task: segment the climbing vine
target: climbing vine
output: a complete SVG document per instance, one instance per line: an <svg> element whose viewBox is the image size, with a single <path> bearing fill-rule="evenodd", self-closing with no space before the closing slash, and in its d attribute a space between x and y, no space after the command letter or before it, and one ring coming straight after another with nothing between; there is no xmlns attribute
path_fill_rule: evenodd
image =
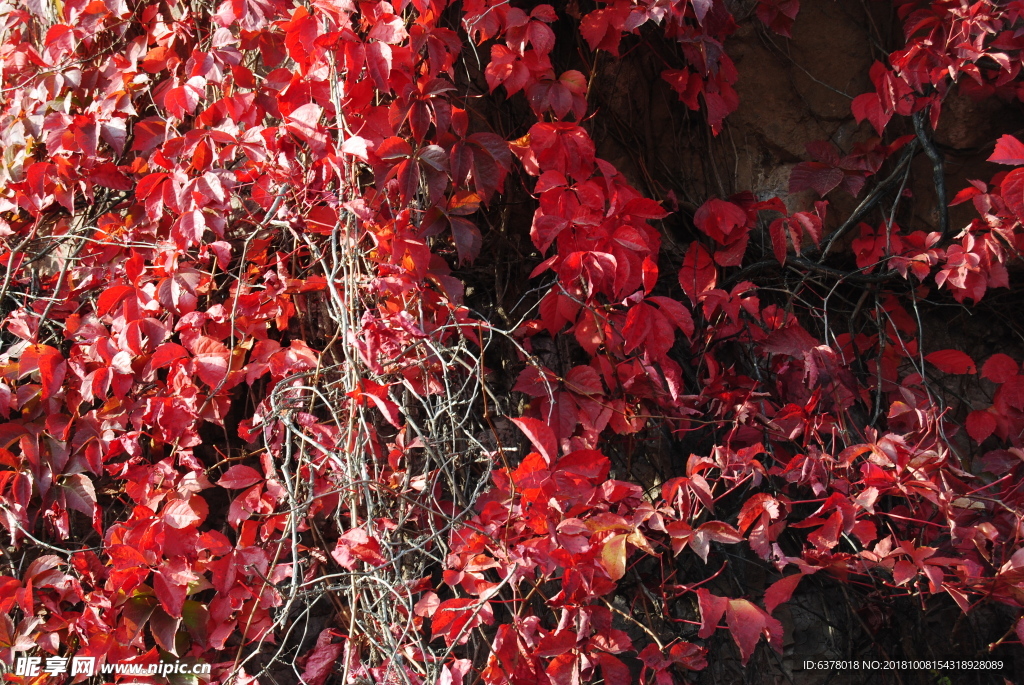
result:
<svg viewBox="0 0 1024 685"><path fill-rule="evenodd" d="M954 189L933 136L950 91L1019 102L1024 3L898 0L891 3L904 37L869 73L874 89L853 98L849 115L865 133L853 148L817 141L789 177L790 192L813 192L814 201L795 211L776 196L707 196L687 217L689 234L676 262L661 249L670 198L649 196L596 151L591 94L603 60L659 49L667 88L718 137L739 105L728 41L744 21L786 38L799 20L799 0L761 0L743 17L724 0L577 2L556 5L502 1L83 0L0 3L0 252L3 335L0 371L0 521L6 537L0 568L0 662L28 656L145 664L176 660L211 665L210 682L532 684L685 682L707 667L718 632L729 636L745 665L759 648L782 652L786 634L776 611L813 577L881 597L946 598L966 614L983 604L1004 605L1012 616L995 648L1024 641L1024 452L1024 375L1012 353L975 360L962 349L936 349L919 313L929 297L977 307L993 289L1012 288L1024 242L1024 143L1010 134L993 141L994 176ZM512 233L530 241L532 273L515 306L478 308L479 270ZM925 159L939 207L937 222L898 225L896 207L914 159ZM675 472L644 479L630 460L659 434L684 453ZM758 591L716 582L738 558L772 576ZM11 683L84 682L86 675L10 673ZM971 202L977 216L955 225L948 207ZM857 199L853 211L837 215L829 203L840 192ZM829 307L834 295L856 303L843 321Z"/></svg>

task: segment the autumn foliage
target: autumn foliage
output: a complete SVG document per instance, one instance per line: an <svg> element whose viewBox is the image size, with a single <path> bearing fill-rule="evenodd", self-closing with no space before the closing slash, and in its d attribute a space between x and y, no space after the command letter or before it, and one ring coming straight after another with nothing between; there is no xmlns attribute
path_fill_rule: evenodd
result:
<svg viewBox="0 0 1024 685"><path fill-rule="evenodd" d="M903 36L849 108L862 134L851 148L816 142L788 178L791 193L812 192L815 200L796 210L776 196L709 196L690 212L670 198L648 196L595 150L590 97L599 62L670 45L664 84L717 137L739 104L728 42L742 20L784 39L799 20L800 0L759 0L751 16L735 17L724 0L574 2L282 0L1 0L0 5L0 251L3 340L0 361L0 514L6 550L0 563L0 662L23 656L95 656L103 662L210 662L213 682L472 684L685 683L730 649L746 664L760 649L782 652L786 636L776 611L806 584L825 579L856 595L1007 607L1004 644L1024 641L1024 375L1012 349L982 358L934 342L920 320L925 300L978 308L993 289L1019 288L1024 214L1024 142L1004 134L989 151L994 176L947 189L943 156L932 138L950 91L1013 102L1023 99L1024 2L892 1ZM501 233L528 234L532 274L514 311L469 306ZM939 204L934 223L895 221L913 160L925 159ZM676 472L649 479L630 467L659 434L685 453ZM757 565L771 580L758 590L716 582L732 563ZM687 240L675 262L661 248L670 207L687 218ZM974 220L955 225L948 207L973 203ZM851 211L836 215L829 203L840 193L857 199ZM64 682L45 674L9 682Z"/></svg>

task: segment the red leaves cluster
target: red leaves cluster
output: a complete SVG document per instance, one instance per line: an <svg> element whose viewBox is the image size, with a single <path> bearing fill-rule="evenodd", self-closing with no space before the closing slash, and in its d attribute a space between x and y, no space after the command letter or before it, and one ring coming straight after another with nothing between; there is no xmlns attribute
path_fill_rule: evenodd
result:
<svg viewBox="0 0 1024 685"><path fill-rule="evenodd" d="M329 566L342 574L369 573L396 563L387 538L398 522L341 510L337 490L352 487L340 455L374 464L365 486L433 499L404 523L443 532L449 551L438 574L408 583L410 633L401 648L426 663L423 645L437 639L439 683L628 682L633 652L643 679L665 685L706 664L704 647L686 642L634 644L606 602L632 574L663 596L696 594L702 640L724 625L747 663L761 639L779 650L783 626L772 614L811 573L882 578L893 590L948 594L965 610L983 597L1016 604L1024 576L1015 516L1024 503L1014 483L1024 476L1024 380L1016 359L995 353L980 368L992 405L945 416L931 402L930 377L980 375L970 355L951 349L923 353L917 323L895 295L880 296L878 330L820 340L791 310L761 301L753 282L731 277L767 244L780 265L820 246L826 206L790 213L778 198L710 198L692 216L697 233L675 277L658 279L663 210L598 154L586 127L588 74L554 67L556 9L543 3L527 11L496 0L468 0L456 12L461 33L442 24L443 3L222 2L207 16L192 7L67 1L50 21L35 5L3 11L4 154L0 223L6 281L21 299L4 323L12 340L0 360L0 523L18 548L45 539L71 546L82 529L96 531L90 548L36 556L17 577L0 577L5 658L28 651L152 662L159 652L208 661L229 647L278 640L285 586L311 582ZM512 389L529 397L527 415L513 419L533 449L516 461L500 447L490 487L458 522L437 523L456 508L442 485L409 481L409 460L427 444L404 413L401 396L441 397L447 368L430 347L455 341L479 347L486 323L469 315L457 269L478 259L488 238L477 219L520 168L537 201L529 236L543 259L532 276L548 278L535 312L514 334L527 353L562 335L578 356L557 372L531 357ZM855 98L851 113L883 134L894 117L929 111L933 128L953 80L980 94L1018 95L1019 9L983 1L961 18L949 2L904 15L908 44L870 72L875 91ZM851 247L858 269L929 279L963 303L1010 282L1005 264L1024 249L1024 144L1004 135L989 161L1017 167L959 193L953 203L972 201L980 216L958 237L860 223ZM714 134L737 105L735 68L722 45L737 26L722 0L665 3L613 0L577 19L587 46L617 55L626 36L659 25L683 56L662 75L688 109L702 109ZM326 362L297 318L342 280L321 270L325 252L343 245L366 259L356 284L360 315L338 341L371 373L340 394L338 412L372 410L365 456L337 423L277 399L320 378ZM697 431L709 447L655 495L615 477L607 446L658 421L679 437ZM638 561L693 553L709 567L720 562L719 545L741 545L783 575L760 597L728 597L647 574ZM813 144L790 178L790 190L857 194L905 140L868 143L844 155L829 144ZM454 85L466 37L480 45L486 89L525 99L536 120L516 141L483 129ZM355 677L387 671L394 663L363 665L360 641L328 628L299 663L304 681L320 685L343 658ZM977 461L984 481L958 467L946 441L960 420L973 442L990 447ZM797 0L760 0L756 16L776 32L788 36L799 7ZM304 435L304 458L292 474L312 495L304 509L280 463L291 458L284 428ZM211 426L264 449L211 457ZM470 636L484 634L491 646L485 664L458 657ZM860 429L850 409L877 406L887 430ZM736 344L758 355L756 379L735 365ZM542 616L523 597L555 585ZM25 247L55 246L44 267ZM221 682L237 676L225 662L213 676ZM819 509L800 517L808 492ZM257 401L238 401L247 386Z"/></svg>

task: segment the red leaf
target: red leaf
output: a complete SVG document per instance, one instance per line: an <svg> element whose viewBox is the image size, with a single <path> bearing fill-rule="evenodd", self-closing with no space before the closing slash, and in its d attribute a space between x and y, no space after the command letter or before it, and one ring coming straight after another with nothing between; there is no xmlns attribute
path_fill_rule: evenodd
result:
<svg viewBox="0 0 1024 685"><path fill-rule="evenodd" d="M391 93L389 79L393 63L393 51L389 44L377 41L366 46L365 51L366 66L377 89L383 93Z"/></svg>
<svg viewBox="0 0 1024 685"><path fill-rule="evenodd" d="M982 410L975 410L970 413L966 420L966 429L971 438L977 443L981 443L991 435L997 429L997 421L995 416L988 411Z"/></svg>
<svg viewBox="0 0 1024 685"><path fill-rule="evenodd" d="M519 54L500 44L496 44L491 46L491 59L485 70L485 77L491 92L500 85L504 85L509 97L525 87L530 80L530 71Z"/></svg>
<svg viewBox="0 0 1024 685"><path fill-rule="evenodd" d="M41 399L45 400L53 396L60 390L66 374L67 364L59 351L47 345L30 345L23 351L20 361L20 374L23 376L34 371L39 371L41 386Z"/></svg>
<svg viewBox="0 0 1024 685"><path fill-rule="evenodd" d="M705 648L699 646L685 641L674 643L669 649L669 657L672 662L690 670L703 670L707 665L706 657L707 651Z"/></svg>
<svg viewBox="0 0 1024 685"><path fill-rule="evenodd" d="M577 366L570 370L566 377L565 381L566 389L581 395L600 395L604 394L604 387L597 372L591 366Z"/></svg>
<svg viewBox="0 0 1024 685"><path fill-rule="evenodd" d="M712 594L704 588L700 588L696 592L698 596L698 602L701 615L701 627L698 633L698 637L705 639L711 636L715 631L722 616L725 612L729 603L727 598L717 596Z"/></svg>
<svg viewBox="0 0 1024 685"><path fill-rule="evenodd" d="M878 537L877 528L873 522L869 520L859 520L854 525L852 529L853 536L856 536L863 546L867 546Z"/></svg>
<svg viewBox="0 0 1024 685"><path fill-rule="evenodd" d="M167 563L157 570L153 577L155 593L164 611L171 617L178 618L182 617L182 610L187 597L188 583L197 577L187 569L184 562L175 563ZM173 651L174 640L173 635L177 627L176 625L174 630L169 632L169 639L165 638L164 643L172 645L171 650Z"/></svg>
<svg viewBox="0 0 1024 685"><path fill-rule="evenodd" d="M894 582L898 585L902 585L915 578L918 574L918 568L913 562L902 559L895 562L893 570L893 576Z"/></svg>
<svg viewBox="0 0 1024 685"><path fill-rule="evenodd" d="M165 524L174 529L183 529L202 522L203 518L190 506L190 502L182 499L177 499L169 502L165 505L161 513Z"/></svg>
<svg viewBox="0 0 1024 685"><path fill-rule="evenodd" d="M1001 194L1006 204L1014 213L1018 219L1024 220L1024 168L1018 168L1010 171L1004 179L1001 185Z"/></svg>
<svg viewBox="0 0 1024 685"><path fill-rule="evenodd" d="M332 642L335 631L329 628L323 630L318 637L316 645L305 658L305 666L301 676L302 682L311 685L322 685L331 674L338 662L344 648L344 642Z"/></svg>
<svg viewBox="0 0 1024 685"><path fill-rule="evenodd" d="M623 631L611 628L607 628L591 637L591 644L599 649L609 653L618 654L627 651L635 651L631 638Z"/></svg>
<svg viewBox="0 0 1024 685"><path fill-rule="evenodd" d="M625 574L626 568L627 554L626 539L628 535L623 533L611 536L604 544L602 548L600 559L602 565L608 573L610 578L616 581L622 578Z"/></svg>
<svg viewBox="0 0 1024 685"><path fill-rule="evenodd" d="M877 92L870 92L858 96L852 101L851 110L858 123L868 119L881 137L886 126L893 113L884 110Z"/></svg>
<svg viewBox="0 0 1024 685"><path fill-rule="evenodd" d="M706 534L709 539L718 542L729 544L736 544L742 542L744 539L743 535L735 528L729 524L721 521L710 521L701 525L697 530L702 533Z"/></svg>
<svg viewBox="0 0 1024 685"><path fill-rule="evenodd" d="M380 159L393 162L407 159L413 155L413 151L409 142L402 138L398 137L389 137L382 142L377 148L376 153Z"/></svg>
<svg viewBox="0 0 1024 685"><path fill-rule="evenodd" d="M181 621L181 617L173 617L164 611L157 610L150 617L149 624L150 630L157 645L166 651L172 654L177 654L176 647L176 637ZM184 601L184 588L181 589L182 599L182 604ZM158 574L157 579L162 578Z"/></svg>
<svg viewBox="0 0 1024 685"><path fill-rule="evenodd" d="M991 356L983 365L981 373L982 377L997 383L1004 383L1014 376L1018 375L1019 367L1018 363L1014 359L1007 355L1002 353L998 353Z"/></svg>
<svg viewBox="0 0 1024 685"><path fill-rule="evenodd" d="M996 163L1016 166L1020 165L1024 165L1024 144L1014 137L1010 135L1003 135L998 139L993 153L987 160Z"/></svg>
<svg viewBox="0 0 1024 685"><path fill-rule="evenodd" d="M401 414L398 405L390 399L389 390L390 385L377 383L369 379L362 379L360 383L360 389L347 394L361 400L363 404L369 402L376 406L390 424L397 428L401 428Z"/></svg>
<svg viewBox="0 0 1024 685"><path fill-rule="evenodd" d="M526 435L537 450L549 465L553 464L558 455L558 443L554 432L550 426L544 422L533 418L524 417L511 419Z"/></svg>
<svg viewBox="0 0 1024 685"><path fill-rule="evenodd" d="M467 219L457 216L451 216L450 221L453 238L459 258L459 265L473 263L479 254L482 246L482 238L479 230L475 224Z"/></svg>
<svg viewBox="0 0 1024 685"><path fill-rule="evenodd" d="M403 20L398 16L391 14L384 14L373 22L373 25L368 35L368 38L385 42L391 44L398 44L407 39L409 35L405 28Z"/></svg>
<svg viewBox="0 0 1024 685"><path fill-rule="evenodd" d="M326 140L326 134L319 128L319 123L323 110L319 105L311 103L300 106L286 116L286 128L314 146L322 145Z"/></svg>
<svg viewBox="0 0 1024 685"><path fill-rule="evenodd" d="M786 37L791 37L791 30L800 6L799 0L759 0L756 12L759 19L775 32Z"/></svg>
<svg viewBox="0 0 1024 685"><path fill-rule="evenodd" d="M552 633L544 637L539 641L534 650L534 655L544 658L551 658L566 653L575 647L578 641L577 633L570 630L563 630L561 631Z"/></svg>
<svg viewBox="0 0 1024 685"><path fill-rule="evenodd" d="M331 553L332 557L343 567L353 571L356 567L357 560L366 562L372 566L381 566L388 562L382 554L380 544L376 539L369 536L364 528L354 528L339 537L336 548Z"/></svg>
<svg viewBox="0 0 1024 685"><path fill-rule="evenodd" d="M613 25L617 20L615 8L611 7L596 10L585 15L580 23L580 33L588 43L591 50L604 49L617 56L619 43L621 39L621 31Z"/></svg>
<svg viewBox="0 0 1024 685"><path fill-rule="evenodd" d="M633 199L626 203L622 211L622 215L628 215L646 219L661 219L666 217L669 213L656 201L652 199L643 197Z"/></svg>
<svg viewBox="0 0 1024 685"><path fill-rule="evenodd" d="M769 614L774 612L775 608L779 605L788 601L798 585L804 574L800 573L782 578L775 582L765 591L764 602L766 609Z"/></svg>
<svg viewBox="0 0 1024 685"><path fill-rule="evenodd" d="M471 630L482 622L489 624L493 622L493 615L488 603L472 598L455 598L446 600L439 605L432 618L432 637L443 636L448 644L452 645L456 640L461 644L467 641Z"/></svg>
<svg viewBox="0 0 1024 685"><path fill-rule="evenodd" d="M999 402L1004 402L1015 409L1024 410L1024 376L1017 375L1007 379L1002 386L996 393L995 402L998 406Z"/></svg>
<svg viewBox="0 0 1024 685"><path fill-rule="evenodd" d="M434 591L426 591L418 602L414 606L414 615L429 618L434 614L440 603L438 596Z"/></svg>
<svg viewBox="0 0 1024 685"><path fill-rule="evenodd" d="M935 366L944 373L960 375L967 374L973 374L977 372L975 364L971 357L959 350L947 349L934 352L925 356L925 360Z"/></svg>
<svg viewBox="0 0 1024 685"><path fill-rule="evenodd" d="M537 367L533 366L529 366L521 372L513 389L513 391L525 393L533 397L541 397L553 391L557 378L555 374L548 369L542 366Z"/></svg>
<svg viewBox="0 0 1024 685"><path fill-rule="evenodd" d="M734 599L728 601L727 620L730 632L740 650L742 664L746 665L756 645L762 634L766 635L770 643L774 643L777 649L781 648L783 630L781 624L761 609L745 599Z"/></svg>
<svg viewBox="0 0 1024 685"><path fill-rule="evenodd" d="M694 223L697 228L720 244L732 243L736 238L737 231L746 231L747 214L742 208L733 203L715 198L704 203L697 211L694 216Z"/></svg>
<svg viewBox="0 0 1024 685"><path fill-rule="evenodd" d="M545 669L550 685L577 685L580 683L579 672L579 656L573 652L569 651L554 658Z"/></svg>
<svg viewBox="0 0 1024 685"><path fill-rule="evenodd" d="M185 84L167 91L164 100L165 109L175 118L180 120L194 112L200 101L203 96L206 85L206 79L201 76L192 76Z"/></svg>
<svg viewBox="0 0 1024 685"><path fill-rule="evenodd" d="M834 548L838 543L842 525L842 514L837 511L819 528L808 535L808 539L814 546L823 551L828 551Z"/></svg>
<svg viewBox="0 0 1024 685"><path fill-rule="evenodd" d="M699 24L703 24L703 20L712 7L714 0L691 0L695 15Z"/></svg>
<svg viewBox="0 0 1024 685"><path fill-rule="evenodd" d="M842 170L819 162L803 162L796 165L791 172L789 184L789 192L795 193L810 189L814 190L819 196L824 196L837 187L843 182L844 174Z"/></svg>
<svg viewBox="0 0 1024 685"><path fill-rule="evenodd" d="M156 117L151 117L134 123L133 130L134 137L131 151L146 152L158 146L164 141L166 134L166 123L162 118Z"/></svg>
<svg viewBox="0 0 1024 685"><path fill-rule="evenodd" d="M181 346L175 343L167 343L160 344L150 359L150 367L155 370L162 368L171 364L175 361L188 357L187 351Z"/></svg>
<svg viewBox="0 0 1024 685"><path fill-rule="evenodd" d="M772 331L768 336L763 346L765 352L776 354L784 354L796 358L801 358L808 352L818 346L819 342L797 323L793 323L785 327Z"/></svg>
<svg viewBox="0 0 1024 685"><path fill-rule="evenodd" d="M263 475L253 468L245 465L238 464L233 466L226 470L222 477L217 482L218 486L228 489L243 489L255 484L264 480Z"/></svg>
<svg viewBox="0 0 1024 685"><path fill-rule="evenodd" d="M285 43L291 56L297 60L308 54L312 50L318 34L318 23L304 7L299 7L290 20L281 27L285 29Z"/></svg>
<svg viewBox="0 0 1024 685"><path fill-rule="evenodd" d="M83 513L92 517L97 505L97 499L94 486L91 479L87 475L79 473L66 476L61 479L60 486L64 490L67 507Z"/></svg>
<svg viewBox="0 0 1024 685"><path fill-rule="evenodd" d="M769 227L769 232L772 244L773 252L780 264L784 264L788 250L787 237L787 220L784 216L774 220Z"/></svg>
<svg viewBox="0 0 1024 685"><path fill-rule="evenodd" d="M711 256L705 248L698 243L694 242L690 246L684 258L683 264L679 274L679 281L682 288L689 298L692 304L696 304L701 294L715 288L717 281L717 269Z"/></svg>
<svg viewBox="0 0 1024 685"><path fill-rule="evenodd" d="M628 311L625 323L622 329L622 334L625 342L624 351L628 354L642 346L644 351L652 358L658 360L662 359L674 343L674 334L669 320L655 308L642 302L635 305Z"/></svg>
<svg viewBox="0 0 1024 685"><path fill-rule="evenodd" d="M229 351L224 344L207 336L200 336L191 344L190 348L194 356L193 361L194 367L199 378L211 388L217 387L226 376L228 368Z"/></svg>
<svg viewBox="0 0 1024 685"><path fill-rule="evenodd" d="M654 302L662 311L668 321L676 326L688 338L692 338L695 330L693 320L690 313L683 304L671 298L660 296L652 296L647 299Z"/></svg>
<svg viewBox="0 0 1024 685"><path fill-rule="evenodd" d="M742 506L739 518L738 527L740 531L745 531L756 521L761 518L761 514L767 512L770 518L774 519L778 517L780 513L779 508L779 502L769 494L765 493L757 493L749 498Z"/></svg>
<svg viewBox="0 0 1024 685"><path fill-rule="evenodd" d="M595 656L602 669L603 678L605 683L627 683L632 682L632 676L627 666L619 659L609 654L602 652L598 652Z"/></svg>
<svg viewBox="0 0 1024 685"><path fill-rule="evenodd" d="M342 146L342 152L355 156L365 162L369 161L368 152L369 141L361 136L351 136L346 138Z"/></svg>
<svg viewBox="0 0 1024 685"><path fill-rule="evenodd" d="M985 192L984 184L979 181L971 181L972 184L980 184L984 187L977 187L977 185L972 185L960 190L949 204L951 207L961 204L978 196Z"/></svg>
<svg viewBox="0 0 1024 685"><path fill-rule="evenodd" d="M558 460L556 476L561 472L589 479L594 486L607 479L610 468L610 462L608 458L596 450L577 450Z"/></svg>
<svg viewBox="0 0 1024 685"><path fill-rule="evenodd" d="M131 190L134 186L134 181L130 179L112 163L101 163L94 168L90 175L91 180L96 184L113 189L124 190Z"/></svg>

